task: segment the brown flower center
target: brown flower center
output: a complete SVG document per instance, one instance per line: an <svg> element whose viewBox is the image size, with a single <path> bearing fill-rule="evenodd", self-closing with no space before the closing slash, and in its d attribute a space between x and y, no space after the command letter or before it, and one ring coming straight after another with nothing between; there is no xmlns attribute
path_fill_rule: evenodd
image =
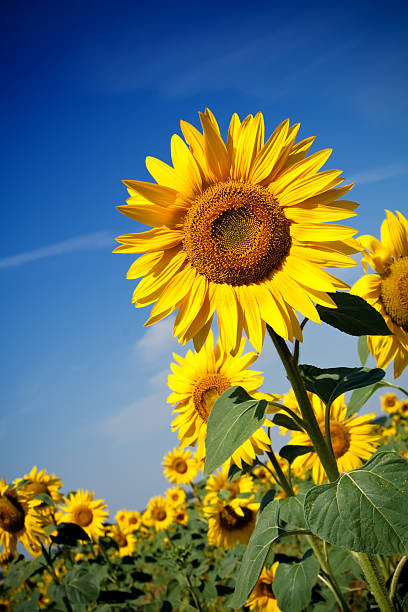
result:
<svg viewBox="0 0 408 612"><path fill-rule="evenodd" d="M229 380L221 373L210 373L198 381L198 382L195 386L193 394L193 401L196 410L205 423L207 421L210 413L215 402L223 392L230 388L231 384Z"/></svg>
<svg viewBox="0 0 408 612"><path fill-rule="evenodd" d="M0 527L9 533L15 534L24 528L25 520L25 514L22 506L13 496L3 495L0 498Z"/></svg>
<svg viewBox="0 0 408 612"><path fill-rule="evenodd" d="M231 531L242 528L252 522L253 516L253 512L249 509L245 507L241 508L244 514L243 516L238 515L230 505L226 505L219 514L219 522L221 527L226 530Z"/></svg>
<svg viewBox="0 0 408 612"><path fill-rule="evenodd" d="M336 459L344 455L348 450L350 446L350 435L346 427L342 424L337 422L331 421L330 424L330 429L331 441L334 454Z"/></svg>
<svg viewBox="0 0 408 612"><path fill-rule="evenodd" d="M388 268L381 282L381 300L387 313L395 324L407 331L408 331L408 257L403 257L394 261Z"/></svg>
<svg viewBox="0 0 408 612"><path fill-rule="evenodd" d="M288 254L291 246L290 225L281 208L268 190L261 186L231 180L211 186L195 199L185 218L183 247L192 266L209 280L218 283L227 283L234 286L255 283L264 279L281 266Z"/></svg>
<svg viewBox="0 0 408 612"><path fill-rule="evenodd" d="M93 514L90 508L86 506L80 506L74 510L74 519L75 523L76 523L82 527L88 527L92 522L93 518Z"/></svg>
<svg viewBox="0 0 408 612"><path fill-rule="evenodd" d="M119 547L121 548L127 546L128 542L127 543L127 539L124 533L120 531L116 534L115 535L115 540Z"/></svg>
<svg viewBox="0 0 408 612"><path fill-rule="evenodd" d="M272 584L269 582L264 582L262 579L258 584L257 589L259 593L260 596L262 596L275 599L275 597L272 588Z"/></svg>
<svg viewBox="0 0 408 612"><path fill-rule="evenodd" d="M187 462L182 458L176 458L174 461L172 466L175 471L180 474L184 474L187 472L188 468Z"/></svg>
<svg viewBox="0 0 408 612"><path fill-rule="evenodd" d="M155 508L152 513L153 517L154 520L159 521L163 521L166 519L167 515L167 514L164 508Z"/></svg>

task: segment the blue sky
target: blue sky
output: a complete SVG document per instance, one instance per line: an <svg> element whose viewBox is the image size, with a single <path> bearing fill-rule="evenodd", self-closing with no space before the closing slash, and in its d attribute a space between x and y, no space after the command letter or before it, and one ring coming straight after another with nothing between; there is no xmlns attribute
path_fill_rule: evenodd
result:
<svg viewBox="0 0 408 612"><path fill-rule="evenodd" d="M280 3L148 3L124 2L3 0L0 45L3 64L1 110L3 148L0 189L3 235L0 250L2 349L0 437L0 471L9 481L28 472L34 464L60 475L67 490L85 487L106 499L113 514L118 508L142 508L149 498L167 488L160 466L162 456L177 443L170 429L170 410L165 401L171 351L185 352L171 337L171 322L165 321L151 328L142 328L149 310L134 310L129 302L135 283L124 278L133 257L111 254L115 236L144 229L118 213L114 206L124 203L126 192L120 179L150 179L143 162L147 154L169 161L171 133L179 132L180 118L198 125L198 111L210 106L224 131L232 114L264 113L268 134L286 117L302 122L301 137L317 135L314 150L333 146L334 152L326 167L343 169L345 177L356 181L352 197L362 205L352 224L362 233L378 235L385 208L405 212L408 169L406 108L408 48L406 42L407 10L400 2L291 3L287 8ZM301 360L321 366L358 365L355 339L309 323ZM257 364L266 371L266 390L286 393L287 385L281 368L269 345ZM359 277L362 269L354 268L341 276L351 283ZM407 373L399 379L402 386L408 385Z"/></svg>

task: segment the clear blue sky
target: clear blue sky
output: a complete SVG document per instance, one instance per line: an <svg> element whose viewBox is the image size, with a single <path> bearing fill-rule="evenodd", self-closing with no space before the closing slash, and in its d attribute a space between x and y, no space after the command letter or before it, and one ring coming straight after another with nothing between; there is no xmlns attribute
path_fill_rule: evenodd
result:
<svg viewBox="0 0 408 612"><path fill-rule="evenodd" d="M111 510L143 507L149 497L166 489L160 463L163 455L177 443L171 431L166 382L172 350L179 350L166 321L148 330L142 327L149 310L133 310L129 300L135 283L124 278L133 257L111 254L116 235L144 229L114 210L127 196L120 179L149 179L143 160L147 154L169 161L169 140L182 118L197 125L197 111L210 106L224 130L232 114L264 113L269 134L284 117L302 123L301 137L317 135L315 148L334 147L327 168L342 168L346 177L357 181L352 197L361 203L359 216L351 222L360 232L378 235L385 208L405 212L408 170L406 106L408 97L406 73L408 49L406 41L407 11L400 2L289 3L287 7L278 2L188 2L60 1L2 0L0 48L3 65L1 105L2 158L0 191L2 239L0 250L2 351L0 437L0 474L10 480L27 472L34 464L62 476L67 490L85 487L106 499ZM355 339L309 324L302 360L322 366L358 365ZM287 392L287 382L269 346L260 363L268 374L267 391ZM342 276L352 283L362 272L354 268ZM407 386L408 374L404 374L399 384Z"/></svg>

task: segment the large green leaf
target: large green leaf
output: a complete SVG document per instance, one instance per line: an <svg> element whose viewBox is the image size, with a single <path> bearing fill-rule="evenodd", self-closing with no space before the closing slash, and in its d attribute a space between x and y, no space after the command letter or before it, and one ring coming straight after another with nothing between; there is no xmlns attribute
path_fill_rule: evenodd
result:
<svg viewBox="0 0 408 612"><path fill-rule="evenodd" d="M338 396L350 390L368 386L377 382L383 378L385 374L384 370L377 368L371 369L362 367L360 368L350 368L344 367L321 369L311 365L303 364L299 366L301 375L307 390L318 395L326 405L330 405Z"/></svg>
<svg viewBox="0 0 408 612"><path fill-rule="evenodd" d="M289 444L282 447L279 452L279 455L286 460L291 464L296 457L315 451L313 446L294 445Z"/></svg>
<svg viewBox="0 0 408 612"><path fill-rule="evenodd" d="M309 603L311 599L313 586L317 579L319 571L319 562L312 556L310 556L298 563L289 564L285 563L280 563L277 568L272 587L275 595L277 599L277 603L280 609L292 612L301 612Z"/></svg>
<svg viewBox="0 0 408 612"><path fill-rule="evenodd" d="M269 551L272 544L285 531L279 527L279 500L271 500L263 509L259 514L255 528L244 554L236 584L235 593L231 605L238 608L243 606L257 581L264 565Z"/></svg>
<svg viewBox="0 0 408 612"><path fill-rule="evenodd" d="M330 308L320 305L316 306L322 321L350 335L358 336L367 335L388 335L392 334L380 313L361 297L344 292L329 293L329 295L337 305L337 308Z"/></svg>
<svg viewBox="0 0 408 612"><path fill-rule="evenodd" d="M304 502L305 494L300 494L300 493L295 496L284 498L280 500L280 519L286 522L291 529L307 529L307 526L304 514Z"/></svg>
<svg viewBox="0 0 408 612"><path fill-rule="evenodd" d="M303 431L303 429L289 416L285 414L279 413L278 413L274 415L273 419L272 419L275 424L279 426L284 427L289 430L298 431Z"/></svg>
<svg viewBox="0 0 408 612"><path fill-rule="evenodd" d="M207 422L206 447L206 456L204 472L207 476L228 459L236 449L240 446L263 424L268 403L265 399L258 400L252 399L242 387L234 386L224 392L216 401L213 406Z"/></svg>
<svg viewBox="0 0 408 612"><path fill-rule="evenodd" d="M369 460L363 467L341 475L336 482L314 487L306 494L304 509L307 522L312 532L328 542L358 552L391 555L408 555L408 460L393 452L380 452Z"/></svg>
<svg viewBox="0 0 408 612"><path fill-rule="evenodd" d="M398 390L402 392L406 395L408 395L406 390L387 381L382 380L363 388L357 389L353 392L348 403L346 417L347 418L351 416L360 410L360 409L368 400L378 389L387 387L392 388Z"/></svg>

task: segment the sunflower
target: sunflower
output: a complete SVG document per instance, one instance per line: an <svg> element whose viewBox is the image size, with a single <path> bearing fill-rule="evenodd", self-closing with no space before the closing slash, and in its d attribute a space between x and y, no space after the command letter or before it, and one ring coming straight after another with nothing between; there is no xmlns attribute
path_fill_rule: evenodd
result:
<svg viewBox="0 0 408 612"><path fill-rule="evenodd" d="M242 494L247 495L255 492L254 483L252 477L248 474L242 475L230 482L228 482L228 473L229 471L228 464L224 464L221 470L209 476L205 487L208 492L205 497L204 502L205 505L209 505L217 501L220 491L225 491L228 496L228 503L230 504L239 503L240 498L236 497Z"/></svg>
<svg viewBox="0 0 408 612"><path fill-rule="evenodd" d="M119 548L119 557L129 556L133 553L136 547L136 538L130 528L123 528L119 525L112 525L108 532L108 534L117 544Z"/></svg>
<svg viewBox="0 0 408 612"><path fill-rule="evenodd" d="M370 235L361 236L359 240L364 250L362 261L366 274L353 285L351 293L359 295L380 312L393 335L387 336L368 336L367 341L370 352L377 362L377 367L384 369L394 359L394 378L399 377L408 363L408 220L398 211L395 215L386 209L386 217L381 226L381 242ZM377 274L368 274L367 264L371 266Z"/></svg>
<svg viewBox="0 0 408 612"><path fill-rule="evenodd" d="M228 549L235 547L237 543L247 545L255 526L257 512L259 508L259 503L253 501L253 495L249 498L236 498L230 501L223 500L219 498L214 499L210 504L204 506L204 511L208 519L208 542L220 548Z"/></svg>
<svg viewBox="0 0 408 612"><path fill-rule="evenodd" d="M244 355L245 339L241 339L237 354L233 357L219 339L214 349L213 336L210 331L208 337L203 347L197 353L189 350L184 358L173 353L176 363L171 364L172 373L168 378L168 386L173 391L168 398L169 403L176 404L173 412L177 415L172 423L172 431L178 430L181 447L197 444L196 458L200 461L205 460L205 440L207 429L207 421L215 401L223 392L233 386L241 386L253 397L265 397L270 400L277 400L281 396L273 395L257 394L256 389L264 382L260 372L246 369L257 359L256 353L248 353ZM231 461L242 467L242 461L252 464L257 454L263 454L270 446L270 440L261 426L253 435L232 454ZM273 424L267 421L268 426Z"/></svg>
<svg viewBox="0 0 408 612"><path fill-rule="evenodd" d="M221 137L218 124L208 108L200 117L203 133L184 121L180 124L187 146L177 134L171 138L172 167L153 157L146 158L146 166L156 183L131 180L124 181L130 195L126 205L118 207L119 211L137 221L153 227L144 233L120 235L115 253L145 253L131 265L127 277L131 279L143 277L132 295L136 308L155 303L146 325L153 324L178 309L173 333L183 344L193 338L197 350L202 346L217 311L219 332L223 345L235 351L239 348L243 329L257 352L261 351L267 322L284 339L303 339L296 311L316 322L321 322L314 303L336 307L327 293L348 287L345 283L322 269L326 267L342 268L356 265L350 254L356 252L355 231L347 226L325 224L353 216L357 203L338 200L351 189L352 185L337 187L342 181L340 170L319 172L331 153L331 148L306 157L315 138L308 138L295 144L300 124L289 125L289 120L283 121L264 144L264 122L262 114L246 117L242 123L236 114L232 116L226 145Z"/></svg>
<svg viewBox="0 0 408 612"><path fill-rule="evenodd" d="M102 499L94 500L94 493L86 490L79 489L77 492L69 494L67 498L64 498L65 506L60 506L60 510L56 514L56 519L57 523L67 522L77 524L87 533L90 538L95 540L104 535L104 528L103 524L108 515L106 508L106 504L104 504Z"/></svg>
<svg viewBox="0 0 408 612"><path fill-rule="evenodd" d="M159 496L151 498L148 504L144 517L144 521L148 526L152 526L157 531L165 529L174 521L176 512L175 508L169 504L165 498Z"/></svg>
<svg viewBox="0 0 408 612"><path fill-rule="evenodd" d="M42 541L45 541L46 535L43 529L43 518L36 508L31 506L26 495L15 487L7 484L4 479L0 479L0 543L2 563L8 561L17 554L17 542L22 543L31 554L37 555Z"/></svg>
<svg viewBox="0 0 408 612"><path fill-rule="evenodd" d="M381 397L381 405L383 410L391 414L395 414L398 411L399 403L398 399L396 395L392 393L388 393Z"/></svg>
<svg viewBox="0 0 408 612"><path fill-rule="evenodd" d="M186 493L184 489L176 487L166 490L166 498L170 505L177 507L181 506L185 503L186 499Z"/></svg>
<svg viewBox="0 0 408 612"><path fill-rule="evenodd" d="M192 456L192 452L189 450L184 450L176 447L165 456L162 463L164 469L163 471L168 481L177 485L191 483L197 475L199 468L197 460Z"/></svg>
<svg viewBox="0 0 408 612"><path fill-rule="evenodd" d="M339 472L346 472L360 467L364 460L369 459L379 445L381 437L377 426L370 423L376 417L375 413L359 416L346 418L347 407L344 403L344 394L335 399L331 406L330 419L330 430L332 446ZM292 469L296 475L303 476L307 470L312 469L312 476L315 483L321 484L325 478L325 472L317 454L312 452L298 457L292 462ZM312 394L312 404L317 421L323 434L325 433L325 403L316 395ZM312 446L312 442L306 433L292 431L291 444L305 446Z"/></svg>
<svg viewBox="0 0 408 612"><path fill-rule="evenodd" d="M132 532L139 529L142 522L141 513L137 511L131 511L121 510L116 514L115 518L121 529L125 529L130 528Z"/></svg>
<svg viewBox="0 0 408 612"><path fill-rule="evenodd" d="M184 525L188 522L188 515L187 511L185 507L177 507L175 510L175 517L174 519L177 524Z"/></svg>
<svg viewBox="0 0 408 612"><path fill-rule="evenodd" d="M280 612L280 608L278 607L276 598L273 592L272 585L279 562L275 562L268 570L264 567L258 580L251 594L246 603L250 610L257 612Z"/></svg>
<svg viewBox="0 0 408 612"><path fill-rule="evenodd" d="M53 500L56 505L60 504L63 500L63 496L60 490L63 485L62 481L54 474L49 474L44 470L39 471L35 465L31 471L22 478L19 478L14 481L15 486L30 499L30 505L35 507L43 513L48 514L53 511L53 507L49 505L40 499L34 497L39 494L46 494Z"/></svg>

